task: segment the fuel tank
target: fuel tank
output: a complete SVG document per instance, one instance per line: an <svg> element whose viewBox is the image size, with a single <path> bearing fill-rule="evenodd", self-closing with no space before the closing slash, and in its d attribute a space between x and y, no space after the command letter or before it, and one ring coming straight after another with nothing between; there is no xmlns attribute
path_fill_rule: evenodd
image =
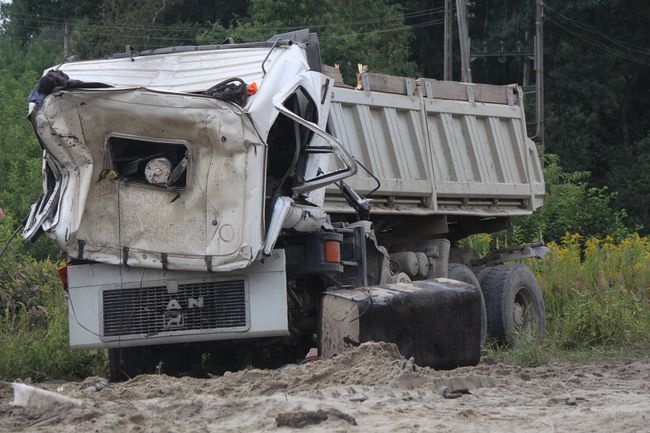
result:
<svg viewBox="0 0 650 433"><path fill-rule="evenodd" d="M367 341L381 341L395 343L404 357L413 358L416 364L437 369L452 369L460 366L475 365L480 361L481 313L481 294L475 287L455 280L441 278L435 279L331 291L325 292L322 302L320 352L323 357L329 357Z"/></svg>

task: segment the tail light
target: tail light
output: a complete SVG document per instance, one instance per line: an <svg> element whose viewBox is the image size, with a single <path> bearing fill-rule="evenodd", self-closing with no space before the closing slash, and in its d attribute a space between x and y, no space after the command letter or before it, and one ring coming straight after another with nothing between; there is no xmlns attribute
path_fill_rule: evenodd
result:
<svg viewBox="0 0 650 433"><path fill-rule="evenodd" d="M58 268L58 273L65 290L69 289L68 288L68 268L67 264Z"/></svg>
<svg viewBox="0 0 650 433"><path fill-rule="evenodd" d="M336 241L325 241L325 262L332 263L340 263L341 259L340 242Z"/></svg>

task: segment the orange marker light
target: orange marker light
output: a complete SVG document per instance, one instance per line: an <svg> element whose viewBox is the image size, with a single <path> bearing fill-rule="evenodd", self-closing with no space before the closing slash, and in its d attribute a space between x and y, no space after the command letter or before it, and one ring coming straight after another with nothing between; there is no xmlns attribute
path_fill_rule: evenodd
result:
<svg viewBox="0 0 650 433"><path fill-rule="evenodd" d="M58 273L61 281L65 289L67 290L68 286L68 268L66 264L58 268Z"/></svg>
<svg viewBox="0 0 650 433"><path fill-rule="evenodd" d="M255 82L252 83L247 86L247 87L246 91L248 95L254 95L257 91L258 90L257 83Z"/></svg>
<svg viewBox="0 0 650 433"><path fill-rule="evenodd" d="M336 241L325 241L325 261L331 263L339 263L341 260L340 243Z"/></svg>

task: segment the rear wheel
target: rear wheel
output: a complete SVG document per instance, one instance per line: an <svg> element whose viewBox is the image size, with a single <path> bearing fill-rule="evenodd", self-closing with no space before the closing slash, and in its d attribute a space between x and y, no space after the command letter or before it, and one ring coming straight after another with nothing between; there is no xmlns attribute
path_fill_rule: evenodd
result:
<svg viewBox="0 0 650 433"><path fill-rule="evenodd" d="M500 265L488 268L481 273L482 278L481 283L486 304L489 335L499 342L515 347L545 335L545 317L543 297L532 272L526 266L518 264L516 265Z"/></svg>
<svg viewBox="0 0 650 433"><path fill-rule="evenodd" d="M481 286L477 278L471 269L464 265L459 263L450 263L448 266L448 278L460 281L476 287L481 295L481 328L480 343L481 351L483 351L485 347L487 336L487 315L486 306L482 291Z"/></svg>

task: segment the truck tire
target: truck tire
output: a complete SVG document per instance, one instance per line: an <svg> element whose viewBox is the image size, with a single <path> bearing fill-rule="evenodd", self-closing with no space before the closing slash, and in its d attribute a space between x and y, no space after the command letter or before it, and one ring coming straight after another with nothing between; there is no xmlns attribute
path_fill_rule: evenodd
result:
<svg viewBox="0 0 650 433"><path fill-rule="evenodd" d="M515 347L519 346L525 342L544 336L546 331L544 303L542 295L532 271L524 265L517 264L515 265L499 265L488 268L482 274L482 288L486 304L488 323L488 332L490 336L500 343Z"/></svg>
<svg viewBox="0 0 650 433"><path fill-rule="evenodd" d="M466 283L476 287L481 294L481 343L481 354L484 351L487 337L487 330L488 326L487 321L487 314L485 301L479 281L471 269L464 265L459 263L450 263L448 266L448 278Z"/></svg>

